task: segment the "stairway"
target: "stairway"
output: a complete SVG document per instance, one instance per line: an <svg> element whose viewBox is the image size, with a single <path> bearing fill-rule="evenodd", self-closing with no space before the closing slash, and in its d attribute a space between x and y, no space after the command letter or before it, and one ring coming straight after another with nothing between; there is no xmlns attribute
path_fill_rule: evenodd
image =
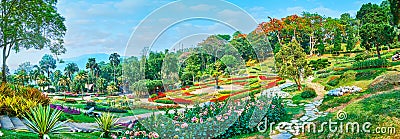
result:
<svg viewBox="0 0 400 139"><path fill-rule="evenodd" d="M0 115L0 128L3 128L7 130L25 131L28 131L28 129L26 125L21 121L22 120L16 117L12 117L10 118L9 116L5 115Z"/></svg>

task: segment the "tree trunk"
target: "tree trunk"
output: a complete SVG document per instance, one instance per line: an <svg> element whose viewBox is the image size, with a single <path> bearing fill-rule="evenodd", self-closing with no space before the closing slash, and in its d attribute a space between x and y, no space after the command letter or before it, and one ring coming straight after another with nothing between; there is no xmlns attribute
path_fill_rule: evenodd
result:
<svg viewBox="0 0 400 139"><path fill-rule="evenodd" d="M3 46L3 59L2 63L3 61L2 66L2 83L5 83L3 84L7 83L6 74L6 58L7 60L6 53L6 46Z"/></svg>
<svg viewBox="0 0 400 139"><path fill-rule="evenodd" d="M378 58L381 59L380 48L378 44L376 47L377 55L378 53Z"/></svg>
<svg viewBox="0 0 400 139"><path fill-rule="evenodd" d="M84 94L83 87L81 85L81 90L82 100L84 100Z"/></svg>
<svg viewBox="0 0 400 139"><path fill-rule="evenodd" d="M216 88L219 89L218 80L218 76L215 77L216 83Z"/></svg>
<svg viewBox="0 0 400 139"><path fill-rule="evenodd" d="M49 92L50 90L49 86L50 88L50 83L48 83L47 87L48 87L47 89L47 93L51 93ZM49 68L47 72L49 72L47 74L50 81L50 73Z"/></svg>

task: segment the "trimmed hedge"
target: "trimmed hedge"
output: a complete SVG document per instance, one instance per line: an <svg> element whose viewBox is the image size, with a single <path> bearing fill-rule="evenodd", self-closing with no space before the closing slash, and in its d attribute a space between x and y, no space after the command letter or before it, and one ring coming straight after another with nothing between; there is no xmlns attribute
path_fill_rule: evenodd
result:
<svg viewBox="0 0 400 139"><path fill-rule="evenodd" d="M360 69L377 68L386 67L390 66L391 63L386 59L376 59L372 60L367 60L359 62L354 63L352 66L353 69Z"/></svg>
<svg viewBox="0 0 400 139"><path fill-rule="evenodd" d="M341 78L335 78L337 79L330 80L327 84L331 86L335 86L339 84L339 79Z"/></svg>
<svg viewBox="0 0 400 139"><path fill-rule="evenodd" d="M168 104L174 104L174 101L166 99L162 100L158 99L158 100L153 101L157 103Z"/></svg>
<svg viewBox="0 0 400 139"><path fill-rule="evenodd" d="M313 90L306 90L302 92L301 95L302 98L313 98L317 96L316 92Z"/></svg>

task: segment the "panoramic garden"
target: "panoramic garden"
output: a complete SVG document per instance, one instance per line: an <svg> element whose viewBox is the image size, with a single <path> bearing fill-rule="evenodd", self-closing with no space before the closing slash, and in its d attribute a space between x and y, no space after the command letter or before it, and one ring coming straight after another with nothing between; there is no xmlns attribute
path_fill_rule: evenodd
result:
<svg viewBox="0 0 400 139"><path fill-rule="evenodd" d="M58 13L56 7L57 1L1 1L1 19L0 23L1 35L0 48L3 48L0 94L0 139L29 138L63 138L68 139L83 138L142 139L165 138L272 138L276 139L285 138L400 138L400 89L400 12L400 2L395 0L385 0L380 4L363 3L354 17L347 13L342 13L339 18L327 17L320 13L304 12L298 15L294 14L283 18L273 18L268 16L250 32L237 31L232 34L220 34L210 35L194 47L175 50L152 51L146 48L140 56L127 56L117 53L111 53L105 61L93 57L85 59L85 66L81 67L76 63L63 61L55 56L68 52L69 48L64 45L63 39L67 31L64 16ZM50 49L49 53L44 55L36 65L29 62L19 63L16 71L9 71L8 64L15 62L8 60L10 55L18 55L21 49ZM323 123L327 121L369 123L371 132L345 132L333 131ZM66 65L63 69L58 68L59 63ZM319 131L319 125L327 130ZM317 126L317 131L310 131Z"/></svg>

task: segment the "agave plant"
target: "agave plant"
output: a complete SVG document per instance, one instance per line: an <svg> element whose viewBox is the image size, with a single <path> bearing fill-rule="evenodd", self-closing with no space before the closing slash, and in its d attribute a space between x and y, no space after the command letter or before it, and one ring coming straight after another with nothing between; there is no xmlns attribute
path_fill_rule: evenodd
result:
<svg viewBox="0 0 400 139"><path fill-rule="evenodd" d="M98 129L99 127L102 131L100 137L109 137L109 134L116 131L113 130L115 129L115 125L119 119L120 118L114 118L114 117L110 112L102 114L100 117L96 118L98 117L95 118L97 125L98 123Z"/></svg>
<svg viewBox="0 0 400 139"><path fill-rule="evenodd" d="M37 134L38 134L39 138L39 139L48 138L49 138L48 134L51 133L59 133L63 130L67 128L68 127L62 127L62 125L68 121L69 120L67 120L63 122L58 122L60 118L62 111L53 110L53 111L49 108L51 107L39 105L38 107L32 108L30 109L30 113L25 114L28 116L24 116L24 118L27 122L24 124L33 130L32 131Z"/></svg>

